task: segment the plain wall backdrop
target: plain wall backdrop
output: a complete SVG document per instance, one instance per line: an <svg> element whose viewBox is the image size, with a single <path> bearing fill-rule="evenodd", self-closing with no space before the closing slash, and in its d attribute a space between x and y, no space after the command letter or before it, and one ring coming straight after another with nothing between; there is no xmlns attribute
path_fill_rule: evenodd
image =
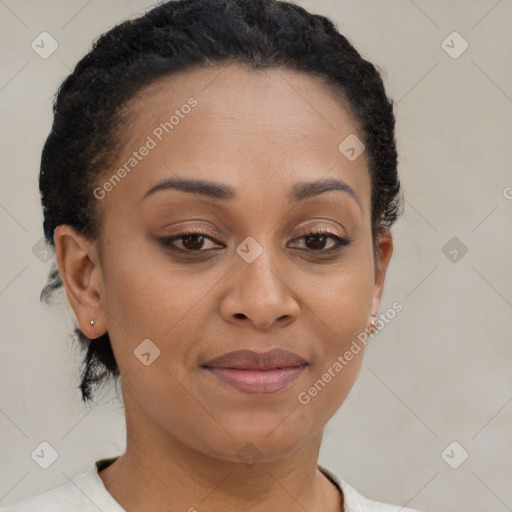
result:
<svg viewBox="0 0 512 512"><path fill-rule="evenodd" d="M319 461L369 498L426 511L503 512L512 510L512 438L512 338L510 329L512 314L512 68L512 2L508 0L302 0L296 3L332 19L363 56L381 68L388 92L395 102L400 171L405 197L405 212L393 229L395 245L380 313L399 300L404 309L370 342L359 378L345 403L327 425ZM124 413L113 388L93 407L82 404L78 387L81 354L71 340L72 320L69 308L43 306L38 299L52 262L40 244L43 235L38 183L40 153L52 123L51 103L58 86L101 33L155 4L141 0L79 0L55 1L1 0L0 5L0 122L1 126L0 223L1 247L0 284L1 337L0 380L0 506L5 506L64 483L98 459L123 453L125 444ZM58 451L58 459L46 470L35 463L30 454L45 440ZM47 32L58 46L50 56L52 40L41 32Z"/></svg>

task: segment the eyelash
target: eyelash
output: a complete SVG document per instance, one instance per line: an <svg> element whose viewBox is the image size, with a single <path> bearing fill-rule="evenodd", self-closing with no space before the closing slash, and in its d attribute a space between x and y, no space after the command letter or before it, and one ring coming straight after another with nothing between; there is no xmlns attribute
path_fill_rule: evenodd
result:
<svg viewBox="0 0 512 512"><path fill-rule="evenodd" d="M327 236L335 241L335 245L328 249L323 250L303 249L299 249L301 250L313 253L327 256L335 253L344 247L348 246L353 240L347 237L341 237L325 229L313 229L294 240L298 240L306 238L310 236ZM206 253L212 250L196 250L198 251L177 248L172 243L186 236L197 235L214 242L217 242L210 234L202 231L198 231L190 229L175 235L158 239L161 244L166 248L174 252L187 253Z"/></svg>

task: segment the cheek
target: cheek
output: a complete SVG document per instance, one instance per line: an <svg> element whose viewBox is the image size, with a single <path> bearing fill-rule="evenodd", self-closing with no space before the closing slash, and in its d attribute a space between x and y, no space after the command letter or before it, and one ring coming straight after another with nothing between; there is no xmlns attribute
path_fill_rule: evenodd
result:
<svg viewBox="0 0 512 512"><path fill-rule="evenodd" d="M131 243L119 243L106 254L104 265L106 306L112 317L108 327L116 332L120 330L130 334L134 338L158 337L171 328L176 321L185 315L191 304L199 300L201 289L186 284L190 281L183 271L183 267L179 268L170 264L163 251L155 243L143 240L139 243L134 239Z"/></svg>
<svg viewBox="0 0 512 512"><path fill-rule="evenodd" d="M367 330L373 289L373 257L370 247L360 251L333 272L323 288L318 284L309 283L310 292L305 299L310 309L311 322L317 326L318 345L316 363L312 369L311 379L303 389L297 398L300 404L315 411L315 415L326 421L335 413L348 394L359 372L367 342L370 338Z"/></svg>
<svg viewBox="0 0 512 512"><path fill-rule="evenodd" d="M150 361L157 354L151 372L146 372L143 377L146 386L158 388L159 384L169 378L168 374L159 375L164 367L183 382L197 352L199 335L205 336L215 313L215 289L220 286L219 281L226 270L218 272L201 270L192 264L187 270L184 264L179 265L172 263L164 251L150 243L139 243L131 247L119 245L105 259L105 306L108 330L114 353L122 375L141 368L140 353L150 352Z"/></svg>
<svg viewBox="0 0 512 512"><path fill-rule="evenodd" d="M309 293L307 300L313 310L334 332L364 325L368 316L368 309L371 301L372 289L371 280L367 274L359 269L352 268L340 275L333 275L327 282L324 290L319 289Z"/></svg>
<svg viewBox="0 0 512 512"><path fill-rule="evenodd" d="M201 410L194 410L198 405L191 397L187 361L191 354L199 324L195 319L205 315L205 311L200 312L202 299L206 290L213 286L216 281L205 278L200 285L184 272L154 254L159 252L154 250L138 251L137 258L121 257L111 258L106 268L108 275L106 286L108 329L115 357L130 398L138 403L138 407L164 428L184 436L188 433L180 419L185 409L200 422L202 417ZM123 253L116 249L116 255Z"/></svg>
<svg viewBox="0 0 512 512"><path fill-rule="evenodd" d="M361 247L357 247L339 265L333 266L331 270L321 277L315 277L307 276L304 283L304 299L311 311L324 325L328 333L335 338L334 343L338 348L350 337L355 336L366 327L373 291L373 258L370 247L361 245Z"/></svg>

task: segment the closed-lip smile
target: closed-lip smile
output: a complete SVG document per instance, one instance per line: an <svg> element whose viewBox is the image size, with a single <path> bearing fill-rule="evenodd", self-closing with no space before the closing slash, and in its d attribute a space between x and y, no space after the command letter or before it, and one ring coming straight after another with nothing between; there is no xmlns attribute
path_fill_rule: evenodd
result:
<svg viewBox="0 0 512 512"><path fill-rule="evenodd" d="M262 353L244 349L226 353L211 360L201 366L221 381L245 393L272 393L282 390L296 380L309 364L305 359L294 353L283 349L275 349Z"/></svg>

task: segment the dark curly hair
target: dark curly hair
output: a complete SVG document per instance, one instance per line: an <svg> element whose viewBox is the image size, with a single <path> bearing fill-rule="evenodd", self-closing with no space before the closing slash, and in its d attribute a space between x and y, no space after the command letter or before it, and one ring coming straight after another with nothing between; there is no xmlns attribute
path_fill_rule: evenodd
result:
<svg viewBox="0 0 512 512"><path fill-rule="evenodd" d="M397 166L393 104L387 97L378 68L363 58L328 18L310 13L291 2L275 0L180 0L163 3L136 19L123 22L99 37L88 54L79 61L74 70L64 81L57 92L53 106L54 122L42 152L39 184L44 216L44 234L47 242L54 247L54 229L61 224L68 224L91 240L97 239L101 225L92 188L97 179L112 164L122 145L117 128L124 114L123 107L145 87L159 78L180 71L214 63L242 63L253 69L278 68L304 72L322 78L325 84L342 95L360 129L368 160L372 186L371 209L373 242L385 227L390 227L399 216L403 208ZM85 353L80 387L84 403L91 398L91 385L112 377L117 381L119 371L107 333L91 342L78 326L74 331ZM64 284L55 264L40 299L47 302L53 291Z"/></svg>

